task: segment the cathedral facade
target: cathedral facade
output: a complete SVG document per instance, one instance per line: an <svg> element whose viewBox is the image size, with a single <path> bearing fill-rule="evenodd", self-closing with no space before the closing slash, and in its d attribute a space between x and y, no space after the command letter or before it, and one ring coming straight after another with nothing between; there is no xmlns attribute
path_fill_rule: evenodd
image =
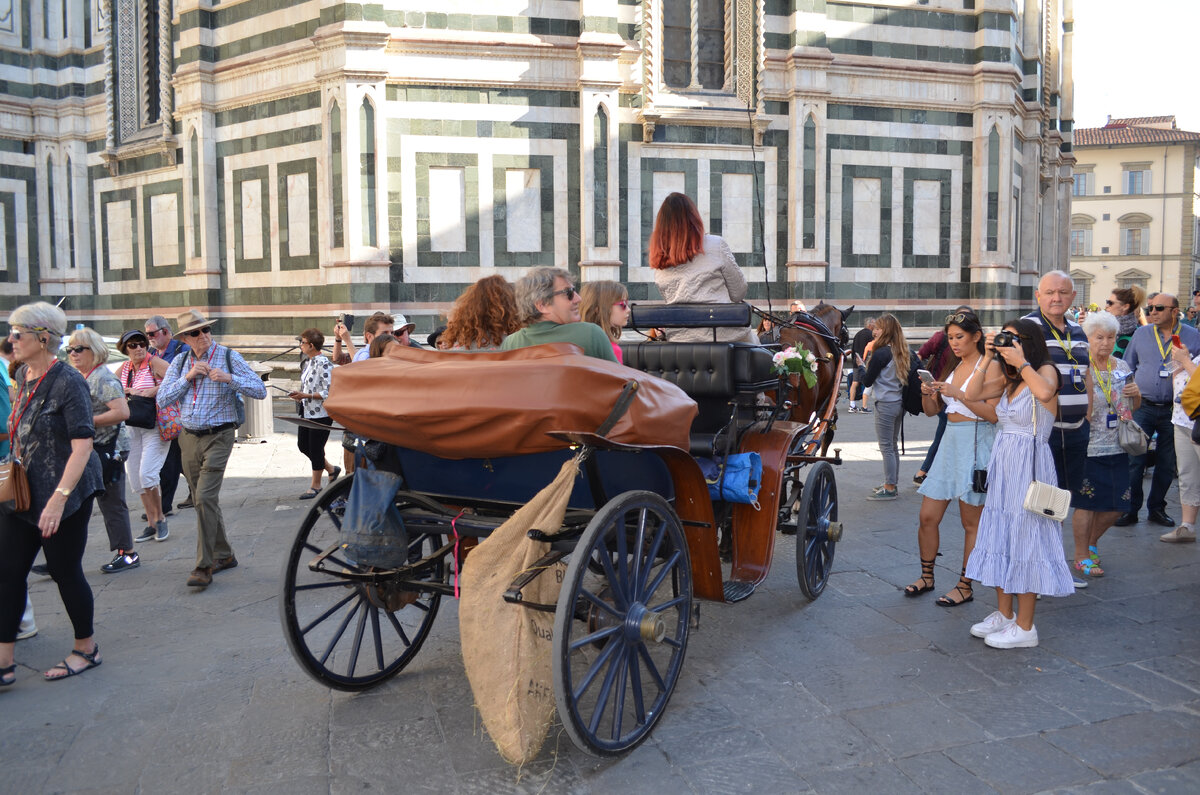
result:
<svg viewBox="0 0 1200 795"><path fill-rule="evenodd" d="M466 284L494 272L515 280L531 264L558 264L587 279L620 279L635 300L658 298L645 257L657 205L673 190L694 198L710 231L726 238L749 279L751 301L780 307L790 297L897 313L906 325L938 325L947 308L971 302L996 321L1027 305L1038 272L1067 267L1071 185L1071 0L392 0L364 4L319 0L0 0L0 293L8 309L38 296L63 303L71 318L110 331L195 306L223 319L225 334L288 337L339 312L402 311L428 332Z"/></svg>

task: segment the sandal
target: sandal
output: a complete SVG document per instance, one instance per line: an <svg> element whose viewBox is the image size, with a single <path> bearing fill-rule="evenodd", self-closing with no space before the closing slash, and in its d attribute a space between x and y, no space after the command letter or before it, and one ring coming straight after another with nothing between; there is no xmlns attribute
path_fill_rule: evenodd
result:
<svg viewBox="0 0 1200 795"><path fill-rule="evenodd" d="M70 667L66 660L56 664L51 670L44 673L43 676L46 681L55 681L68 678L82 673L101 664L102 660L97 659L99 651L98 644L95 644L92 653L87 653L76 650L72 650L68 657L72 655L82 657L88 664L82 668L77 670ZM66 670L66 674L59 676L50 676L50 671Z"/></svg>
<svg viewBox="0 0 1200 795"><path fill-rule="evenodd" d="M307 500L315 498L320 492L319 488L310 488L306 492L299 496L299 500Z"/></svg>
<svg viewBox="0 0 1200 795"><path fill-rule="evenodd" d="M15 674L16 664L14 664L9 666L0 668L0 687L4 687L13 685L16 679Z"/></svg>
<svg viewBox="0 0 1200 795"><path fill-rule="evenodd" d="M936 557L931 560L921 559L921 566L922 574L918 582L904 588L904 594L908 597L914 597L934 589L934 566L936 561Z"/></svg>
<svg viewBox="0 0 1200 795"><path fill-rule="evenodd" d="M331 483L337 479L342 473L342 468L338 466L335 466L332 472L328 474L328 482Z"/></svg>
<svg viewBox="0 0 1200 795"><path fill-rule="evenodd" d="M935 600L936 605L944 607L955 607L973 601L973 592L972 581L965 577L965 568L961 572L959 583L953 588L951 593L957 591L961 598L957 600L950 599L947 595L942 596Z"/></svg>
<svg viewBox="0 0 1200 795"><path fill-rule="evenodd" d="M1075 562L1075 569L1083 573L1084 576L1091 577L1100 577L1104 576L1104 571L1091 557Z"/></svg>
<svg viewBox="0 0 1200 795"><path fill-rule="evenodd" d="M1088 547L1089 557L1096 565L1100 565L1100 558L1097 547L1094 545Z"/></svg>

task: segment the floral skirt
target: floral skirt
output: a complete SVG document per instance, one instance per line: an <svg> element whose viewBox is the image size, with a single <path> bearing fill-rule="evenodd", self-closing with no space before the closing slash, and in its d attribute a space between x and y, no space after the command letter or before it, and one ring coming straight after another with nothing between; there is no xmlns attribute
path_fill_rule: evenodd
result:
<svg viewBox="0 0 1200 795"><path fill-rule="evenodd" d="M1097 512L1121 511L1128 512L1131 508L1131 498L1129 456L1122 452L1113 455L1097 456L1087 456L1084 467L1084 477L1074 504L1075 508Z"/></svg>

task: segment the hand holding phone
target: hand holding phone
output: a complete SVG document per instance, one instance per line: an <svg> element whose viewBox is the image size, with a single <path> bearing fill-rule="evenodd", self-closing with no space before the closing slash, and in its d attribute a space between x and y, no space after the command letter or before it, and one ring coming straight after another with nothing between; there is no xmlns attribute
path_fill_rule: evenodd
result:
<svg viewBox="0 0 1200 795"><path fill-rule="evenodd" d="M923 369L918 369L917 373L919 377L924 384L929 384L933 382L934 378L931 372L927 370Z"/></svg>

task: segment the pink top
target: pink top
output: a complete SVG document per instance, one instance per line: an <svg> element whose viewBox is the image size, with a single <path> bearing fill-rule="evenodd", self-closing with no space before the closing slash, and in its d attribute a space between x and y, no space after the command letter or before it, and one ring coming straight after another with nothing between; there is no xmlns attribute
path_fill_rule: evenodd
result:
<svg viewBox="0 0 1200 795"><path fill-rule="evenodd" d="M128 361L123 363L118 373L118 379L124 389L154 389L157 385L150 367L151 358L147 356L144 360L144 364L132 372L132 380L130 373L132 362Z"/></svg>
<svg viewBox="0 0 1200 795"><path fill-rule="evenodd" d="M623 358L622 351L617 341L614 341L611 343L618 363L623 363Z"/></svg>

